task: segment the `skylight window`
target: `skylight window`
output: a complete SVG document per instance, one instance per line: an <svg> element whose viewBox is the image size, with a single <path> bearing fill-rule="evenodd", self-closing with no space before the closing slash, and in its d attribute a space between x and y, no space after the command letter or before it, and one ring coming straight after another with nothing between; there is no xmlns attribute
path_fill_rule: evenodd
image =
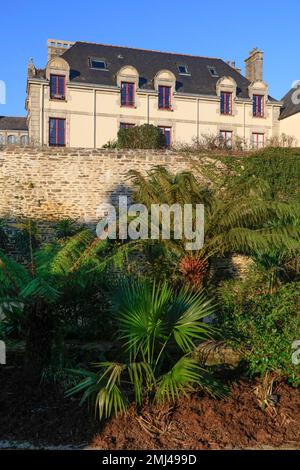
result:
<svg viewBox="0 0 300 470"><path fill-rule="evenodd" d="M91 69L104 70L108 70L106 61L103 59L93 58L89 58L89 65Z"/></svg>
<svg viewBox="0 0 300 470"><path fill-rule="evenodd" d="M180 75L190 75L187 65L183 65L181 64L179 65L178 66L178 70Z"/></svg>
<svg viewBox="0 0 300 470"><path fill-rule="evenodd" d="M216 78L220 76L218 74L215 67L213 66L208 66L208 69L211 75L211 76Z"/></svg>

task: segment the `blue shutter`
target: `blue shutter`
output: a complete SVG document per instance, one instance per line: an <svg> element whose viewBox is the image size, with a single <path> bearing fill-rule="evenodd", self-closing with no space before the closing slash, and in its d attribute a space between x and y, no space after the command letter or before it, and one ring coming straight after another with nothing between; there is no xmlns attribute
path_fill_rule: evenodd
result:
<svg viewBox="0 0 300 470"><path fill-rule="evenodd" d="M56 145L56 123L57 123L56 119L52 118L50 118L49 123L49 144L52 145Z"/></svg>
<svg viewBox="0 0 300 470"><path fill-rule="evenodd" d="M164 107L163 96L163 91L164 91L162 86L159 86L159 108L163 108Z"/></svg>
<svg viewBox="0 0 300 470"><path fill-rule="evenodd" d="M65 94L65 77L61 76L59 77L58 78L58 91L57 89L58 95L64 96Z"/></svg>
<svg viewBox="0 0 300 470"><path fill-rule="evenodd" d="M59 119L57 120L58 130L58 140L57 144L60 145L65 145L65 120L63 119Z"/></svg>
<svg viewBox="0 0 300 470"><path fill-rule="evenodd" d="M165 106L166 108L170 108L170 87L166 87L165 90Z"/></svg>
<svg viewBox="0 0 300 470"><path fill-rule="evenodd" d="M50 77L50 97L54 96L56 93L56 76L52 75Z"/></svg>
<svg viewBox="0 0 300 470"><path fill-rule="evenodd" d="M229 114L231 113L230 104L231 106L231 95L230 93L226 93L226 113Z"/></svg>
<svg viewBox="0 0 300 470"><path fill-rule="evenodd" d="M221 113L224 114L225 110L225 97L223 92L221 92Z"/></svg>
<svg viewBox="0 0 300 470"><path fill-rule="evenodd" d="M165 129L165 133L164 131L166 145L169 146L170 146L171 142L171 130L166 128Z"/></svg>
<svg viewBox="0 0 300 470"><path fill-rule="evenodd" d="M122 82L121 85L121 104L122 106L126 105L126 83Z"/></svg>
<svg viewBox="0 0 300 470"><path fill-rule="evenodd" d="M134 84L132 83L128 83L128 102L129 100L128 104L131 106L135 105L134 104Z"/></svg>
<svg viewBox="0 0 300 470"><path fill-rule="evenodd" d="M258 114L261 115L262 113L262 98L260 95L258 98Z"/></svg>
<svg viewBox="0 0 300 470"><path fill-rule="evenodd" d="M253 96L253 115L255 116L257 113L257 107L256 96Z"/></svg>

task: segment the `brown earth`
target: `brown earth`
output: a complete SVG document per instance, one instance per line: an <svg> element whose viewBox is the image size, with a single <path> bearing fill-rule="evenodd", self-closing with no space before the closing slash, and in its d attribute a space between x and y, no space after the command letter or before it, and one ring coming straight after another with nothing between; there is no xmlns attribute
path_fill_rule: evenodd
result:
<svg viewBox="0 0 300 470"><path fill-rule="evenodd" d="M63 392L53 387L47 387L43 389L29 390L25 389L19 367L0 366L0 440L29 441L36 445L72 445L77 447L88 446L104 449L202 449L257 448L269 446L276 448L292 448L300 449L300 392L280 382L273 391L278 401L276 407L262 411L254 393L255 383L244 380L232 384L230 397L220 400L215 400L205 395L195 394L190 398L182 398L173 406L166 405L159 407L146 404L137 412L132 405L127 415L113 418L104 425L98 423L93 417L93 410L88 410L86 406L79 407L78 400L74 398L65 398Z"/></svg>

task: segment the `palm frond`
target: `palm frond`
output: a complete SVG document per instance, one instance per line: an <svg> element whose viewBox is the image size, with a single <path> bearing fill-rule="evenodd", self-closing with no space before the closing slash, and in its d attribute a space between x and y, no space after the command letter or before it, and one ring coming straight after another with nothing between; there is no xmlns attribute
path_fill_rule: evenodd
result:
<svg viewBox="0 0 300 470"><path fill-rule="evenodd" d="M183 356L170 370L160 377L157 384L157 388L155 396L155 401L162 402L166 400L170 401L174 401L179 398L180 395L187 395L187 393L192 391L196 385L199 385L204 371L195 360L187 356Z"/></svg>

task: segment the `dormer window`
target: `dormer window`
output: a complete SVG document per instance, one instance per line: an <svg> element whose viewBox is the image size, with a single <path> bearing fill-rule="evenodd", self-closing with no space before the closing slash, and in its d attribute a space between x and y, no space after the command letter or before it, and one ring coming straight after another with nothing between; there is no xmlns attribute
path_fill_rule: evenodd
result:
<svg viewBox="0 0 300 470"><path fill-rule="evenodd" d="M226 115L231 115L232 113L232 93L230 92L221 92L220 103L220 108L221 114Z"/></svg>
<svg viewBox="0 0 300 470"><path fill-rule="evenodd" d="M170 110L171 108L171 87L169 86L159 86L158 89L158 105L159 109Z"/></svg>
<svg viewBox="0 0 300 470"><path fill-rule="evenodd" d="M211 76L215 78L218 78L219 76L215 67L213 66L208 66L208 69Z"/></svg>
<svg viewBox="0 0 300 470"><path fill-rule="evenodd" d="M106 61L103 59L93 58L89 58L89 65L91 69L102 70L108 70Z"/></svg>
<svg viewBox="0 0 300 470"><path fill-rule="evenodd" d="M50 77L50 98L53 99L65 100L66 92L66 79L64 75L55 75L51 74Z"/></svg>
<svg viewBox="0 0 300 470"><path fill-rule="evenodd" d="M121 82L121 106L128 107L134 107L135 105L135 83L129 82Z"/></svg>
<svg viewBox="0 0 300 470"><path fill-rule="evenodd" d="M180 75L190 75L187 65L181 65L183 64L179 65L178 66L178 71Z"/></svg>
<svg viewBox="0 0 300 470"><path fill-rule="evenodd" d="M264 96L262 95L253 95L253 116L256 117L264 117Z"/></svg>

